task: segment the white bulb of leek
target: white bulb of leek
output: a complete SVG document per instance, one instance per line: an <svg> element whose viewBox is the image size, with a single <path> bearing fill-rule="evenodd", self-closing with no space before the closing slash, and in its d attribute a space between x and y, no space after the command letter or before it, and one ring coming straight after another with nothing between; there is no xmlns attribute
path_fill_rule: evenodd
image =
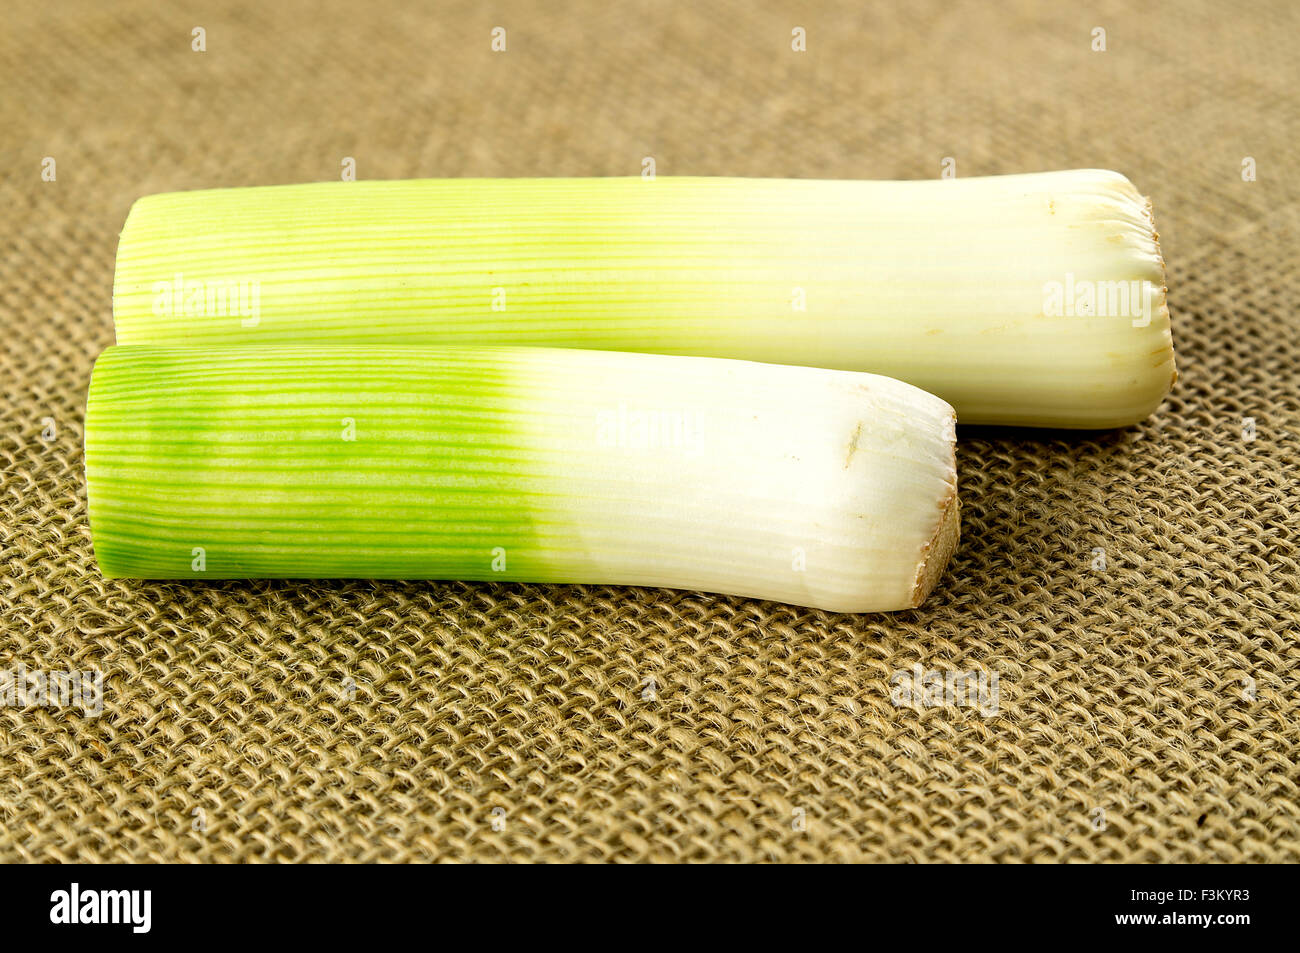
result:
<svg viewBox="0 0 1300 953"><path fill-rule="evenodd" d="M1113 171L1084 170L968 179L895 182L705 178L509 179L340 182L153 195L135 203L121 236L113 294L118 344L537 345L713 356L874 372L905 380L951 402L963 422L1089 428L1129 425L1149 415L1170 388L1175 372L1163 268L1149 204L1125 177Z"/></svg>
<svg viewBox="0 0 1300 953"><path fill-rule="evenodd" d="M723 592L839 611L891 610L917 606L935 586L958 536L953 410L943 401L907 384L870 374L703 358L533 348L171 348L118 346L98 358L88 398L85 445L90 517L96 554L104 576L146 578L347 577L631 584Z"/></svg>

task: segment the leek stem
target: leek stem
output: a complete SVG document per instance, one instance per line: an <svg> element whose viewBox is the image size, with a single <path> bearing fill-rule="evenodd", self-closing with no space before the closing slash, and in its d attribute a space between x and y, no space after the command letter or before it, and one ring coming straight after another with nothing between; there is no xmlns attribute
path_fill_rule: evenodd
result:
<svg viewBox="0 0 1300 953"><path fill-rule="evenodd" d="M868 374L714 359L535 348L170 348L118 346L98 358L88 399L85 448L90 516L97 559L105 577L162 578L343 577L635 584L726 592L842 611L890 610L917 605L935 583L957 540L953 413L946 403L909 385Z"/></svg>
<svg viewBox="0 0 1300 953"><path fill-rule="evenodd" d="M1128 425L1151 414L1175 378L1163 267L1148 204L1127 179L1113 171L1084 171L909 182L817 181L713 178L369 181L190 192L142 197L131 210L119 244L114 301L118 343L164 345L336 344L377 345L513 344L702 355L873 372L905 380L952 403L963 422L1090 428Z"/></svg>

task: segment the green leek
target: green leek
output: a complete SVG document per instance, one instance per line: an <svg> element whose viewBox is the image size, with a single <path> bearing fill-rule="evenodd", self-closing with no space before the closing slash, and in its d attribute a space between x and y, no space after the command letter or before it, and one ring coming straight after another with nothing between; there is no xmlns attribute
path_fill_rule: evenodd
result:
<svg viewBox="0 0 1300 953"><path fill-rule="evenodd" d="M982 178L901 182L772 180L715 178L363 181L189 192L148 196L135 203L120 239L113 307L119 344L218 346L280 344L381 345L511 344L701 355L874 372L905 380L952 403L963 422L1089 428L1129 425L1151 414L1175 378L1163 265L1147 200L1118 172L1085 170Z"/></svg>
<svg viewBox="0 0 1300 953"><path fill-rule="evenodd" d="M871 374L704 358L516 347L374 348L117 346L102 353L95 367L88 399L85 438L89 510L96 556L105 577L202 579L272 577L438 578L649 585L731 593L841 611L892 610L918 605L934 585L958 539L953 408L915 387Z"/></svg>

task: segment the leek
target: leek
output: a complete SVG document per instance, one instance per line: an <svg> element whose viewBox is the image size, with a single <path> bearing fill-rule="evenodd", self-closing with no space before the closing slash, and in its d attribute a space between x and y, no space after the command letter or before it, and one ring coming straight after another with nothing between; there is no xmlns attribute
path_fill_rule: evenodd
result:
<svg viewBox="0 0 1300 953"><path fill-rule="evenodd" d="M378 345L512 344L702 355L873 372L905 380L952 403L963 422L1092 428L1128 425L1151 414L1175 379L1163 265L1147 200L1118 172L1086 170L983 178L902 182L769 180L714 178L376 181L324 183L152 195L135 203L120 239L113 306L119 343L161 345L299 344Z"/></svg>
<svg viewBox="0 0 1300 953"><path fill-rule="evenodd" d="M889 610L917 606L933 587L955 545L958 531L953 411L946 403L905 383L861 373L704 358L515 347L373 348L178 348L117 346L104 351L95 365L87 405L85 452L90 520L97 559L105 577L158 578L345 577L629 584L724 592L840 611Z"/></svg>

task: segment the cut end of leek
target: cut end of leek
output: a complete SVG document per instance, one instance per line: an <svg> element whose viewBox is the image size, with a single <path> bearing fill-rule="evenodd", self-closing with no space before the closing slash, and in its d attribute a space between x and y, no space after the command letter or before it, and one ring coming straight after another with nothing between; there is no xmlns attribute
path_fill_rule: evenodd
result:
<svg viewBox="0 0 1300 953"><path fill-rule="evenodd" d="M942 507L937 528L934 535L922 550L921 559L918 566L911 605L916 608L921 605L937 585L958 545L960 533L960 504L955 484Z"/></svg>
<svg viewBox="0 0 1300 953"><path fill-rule="evenodd" d="M954 418L950 405L908 384L869 374L715 359L541 348L170 348L118 346L105 351L96 364L88 397L85 446L90 519L97 560L105 577L207 579L255 577L449 579L645 585L721 592L837 611L883 611L915 607L933 590L958 541Z"/></svg>
<svg viewBox="0 0 1300 953"><path fill-rule="evenodd" d="M1149 203L1125 176L1102 169L962 179L894 182L713 178L495 179L340 182L153 195L137 201L121 234L114 285L114 311L119 344L224 346L281 344L392 345L505 344L700 355L871 372L905 380L954 405L962 423L1081 428L1121 427L1148 417L1167 393L1175 376L1164 268Z"/></svg>

